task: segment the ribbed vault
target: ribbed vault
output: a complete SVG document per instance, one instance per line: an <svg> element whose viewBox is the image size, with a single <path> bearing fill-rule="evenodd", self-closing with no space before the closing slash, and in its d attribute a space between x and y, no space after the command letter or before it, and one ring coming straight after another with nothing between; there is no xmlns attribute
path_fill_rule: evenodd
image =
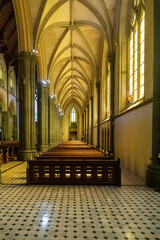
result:
<svg viewBox="0 0 160 240"><path fill-rule="evenodd" d="M48 1L38 0L34 1L30 0L28 2L28 9L30 9L30 13L33 30L33 45L35 49L39 51L39 60L42 68L41 73L41 79L50 80L50 94L55 94L57 97L57 103L59 103L62 109L66 109L68 105L72 103L77 104L82 111L85 108L90 96L92 95L94 91L95 83L99 81L101 73L101 65L104 40L106 43L107 41L108 51L112 51L113 47L112 42L114 18L114 11L116 0L46 0Z"/></svg>

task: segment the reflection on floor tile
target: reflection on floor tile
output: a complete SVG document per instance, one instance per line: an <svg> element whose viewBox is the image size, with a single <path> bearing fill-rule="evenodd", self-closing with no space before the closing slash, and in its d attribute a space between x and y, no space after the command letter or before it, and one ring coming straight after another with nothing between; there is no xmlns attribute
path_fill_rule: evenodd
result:
<svg viewBox="0 0 160 240"><path fill-rule="evenodd" d="M131 240L136 239L160 240L160 193L154 192L153 190L141 185L140 179L136 180L135 176L124 171L123 177L126 184L139 184L139 186L124 186L120 187L98 186L30 186L22 185L25 181L25 177L26 161L18 166L7 171L2 174L3 183L0 187L0 240L31 240L36 239L41 240L45 239L50 240L54 239L58 240L69 239L67 240L79 239L77 240L87 239L91 240L98 239L120 239L122 240L127 239Z"/></svg>
<svg viewBox="0 0 160 240"><path fill-rule="evenodd" d="M153 191L143 186L133 187L125 186L121 187L95 186L35 186L13 185L0 185L0 192L1 193L0 204L1 208L0 213L0 240L15 239L62 239L122 239L160 239L160 194Z"/></svg>

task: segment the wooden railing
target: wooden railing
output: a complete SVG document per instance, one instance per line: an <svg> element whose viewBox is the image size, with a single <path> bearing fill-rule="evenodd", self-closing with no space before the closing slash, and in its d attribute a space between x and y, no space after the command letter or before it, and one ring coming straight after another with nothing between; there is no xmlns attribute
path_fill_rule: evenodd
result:
<svg viewBox="0 0 160 240"><path fill-rule="evenodd" d="M27 168L27 184L85 184L106 185L110 185L121 186L121 178L120 159L114 160L109 160L89 158L81 158L77 159L73 158L67 158L63 157L51 159L50 156L45 158L45 155L42 160L41 158L34 160L28 161Z"/></svg>
<svg viewBox="0 0 160 240"><path fill-rule="evenodd" d="M6 163L10 161L10 160L13 161L15 157L17 154L17 153L19 146L19 142L17 141L0 141L0 163L3 164L1 163Z"/></svg>

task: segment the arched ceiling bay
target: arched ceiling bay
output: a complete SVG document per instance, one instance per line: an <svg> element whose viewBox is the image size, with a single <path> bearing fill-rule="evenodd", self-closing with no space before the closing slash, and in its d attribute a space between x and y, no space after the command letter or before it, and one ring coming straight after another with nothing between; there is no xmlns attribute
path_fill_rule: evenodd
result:
<svg viewBox="0 0 160 240"><path fill-rule="evenodd" d="M43 60L45 71L45 78L51 81L51 94L55 94L57 97L57 101L64 110L72 102L79 105L82 111L85 108L92 93L96 82L99 81L103 46L104 41L106 41L108 46L109 51L112 51L112 36L114 20L114 9L117 0L45 0L34 0L36 1L29 0L29 9L30 7L33 28L34 40L34 48L40 51L42 45L43 47ZM40 53L40 58L42 57Z"/></svg>

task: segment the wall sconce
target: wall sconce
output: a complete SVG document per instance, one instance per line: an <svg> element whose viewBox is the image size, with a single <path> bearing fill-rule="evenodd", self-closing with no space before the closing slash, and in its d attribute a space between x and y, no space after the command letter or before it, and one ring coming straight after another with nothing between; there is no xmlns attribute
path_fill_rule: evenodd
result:
<svg viewBox="0 0 160 240"><path fill-rule="evenodd" d="M133 102L133 95L129 95L131 96L128 96L128 102L131 103Z"/></svg>

